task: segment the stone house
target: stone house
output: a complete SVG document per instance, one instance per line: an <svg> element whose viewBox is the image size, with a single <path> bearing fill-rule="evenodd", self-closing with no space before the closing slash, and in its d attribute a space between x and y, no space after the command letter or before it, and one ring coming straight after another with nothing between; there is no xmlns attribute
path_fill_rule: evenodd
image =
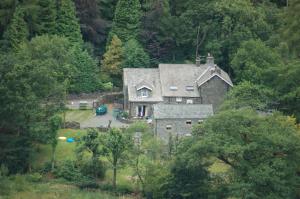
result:
<svg viewBox="0 0 300 199"><path fill-rule="evenodd" d="M154 133L164 140L168 140L170 134L175 135L182 136L187 135L191 135L192 127L193 125L202 123L205 119L213 115L213 109L212 105L196 104L183 104L179 105L175 104L155 104L153 107L154 110L153 115L153 119Z"/></svg>
<svg viewBox="0 0 300 199"><path fill-rule="evenodd" d="M233 85L229 75L215 64L214 63L214 58L209 55L206 59L206 64L200 64L200 59L196 59L196 64L159 64L159 68L123 68L123 75L124 109L128 111L131 118L143 118L152 117L155 121L157 113L153 115L155 104L176 105L178 112L184 112L189 106L186 105L211 105L213 111L216 111L223 100L226 94ZM171 114L166 107L174 107L172 106L163 106L166 115L167 114ZM201 109L207 106L190 106L199 109ZM198 118L181 118L184 119L201 119L199 114ZM176 133L182 133L180 129ZM155 107L162 108L162 106L157 106Z"/></svg>

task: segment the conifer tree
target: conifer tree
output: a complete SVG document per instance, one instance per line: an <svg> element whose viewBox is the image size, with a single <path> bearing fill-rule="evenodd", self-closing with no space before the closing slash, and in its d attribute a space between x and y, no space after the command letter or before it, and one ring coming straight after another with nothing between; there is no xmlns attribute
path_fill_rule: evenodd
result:
<svg viewBox="0 0 300 199"><path fill-rule="evenodd" d="M112 39L106 53L104 54L102 62L102 71L108 74L109 75L120 75L122 71L121 72L122 56L123 56L122 41L117 37L119 36L114 35L112 38Z"/></svg>
<svg viewBox="0 0 300 199"><path fill-rule="evenodd" d="M56 25L57 23L56 30L58 35L64 36L68 38L71 42L76 42L82 44L83 42L79 24L78 20L76 16L75 6L72 0L60 0L57 13L57 18Z"/></svg>
<svg viewBox="0 0 300 199"><path fill-rule="evenodd" d="M125 44L124 49L124 58L123 67L137 68L142 67L149 67L150 63L150 59L148 54L144 51L143 47L139 44L137 40L133 39L131 39Z"/></svg>
<svg viewBox="0 0 300 199"><path fill-rule="evenodd" d="M12 19L8 28L4 34L4 38L7 42L9 47L16 49L19 45L21 43L27 40L29 35L27 24L24 20L24 14L21 8L19 7L17 7L15 11Z"/></svg>
<svg viewBox="0 0 300 199"><path fill-rule="evenodd" d="M112 27L108 40L109 42L112 37L112 35L117 35L120 39L122 42L126 42L131 39L135 39L139 33L140 29L141 11L141 5L139 1L140 0L119 0L116 7L115 14L113 21Z"/></svg>
<svg viewBox="0 0 300 199"><path fill-rule="evenodd" d="M57 15L55 1L51 0L39 0L38 4L39 6L38 20L37 27L37 32L39 35L46 34L55 34L56 32L56 13Z"/></svg>

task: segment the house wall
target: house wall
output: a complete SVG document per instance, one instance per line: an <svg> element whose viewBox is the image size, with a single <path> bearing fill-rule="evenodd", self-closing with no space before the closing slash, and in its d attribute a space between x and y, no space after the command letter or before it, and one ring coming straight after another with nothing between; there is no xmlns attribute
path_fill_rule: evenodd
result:
<svg viewBox="0 0 300 199"><path fill-rule="evenodd" d="M123 86L124 101L124 106L123 104L124 108L123 106L124 110L128 110L129 105L128 102L129 104L128 100L129 96L128 98L128 87L127 86Z"/></svg>
<svg viewBox="0 0 300 199"><path fill-rule="evenodd" d="M229 85L221 79L218 77L216 76L214 77L199 87L199 92L202 100L202 104L212 104L214 110L215 112L222 103L226 95L230 88L230 85Z"/></svg>
<svg viewBox="0 0 300 199"><path fill-rule="evenodd" d="M147 111L146 116L152 116L153 112L153 105L156 103L144 102L129 102L129 106L128 108L129 112L129 116L132 117L136 117L136 111L138 106L145 106L147 107Z"/></svg>
<svg viewBox="0 0 300 199"><path fill-rule="evenodd" d="M154 131L157 136L166 141L168 141L170 133L171 133L174 138L176 135L183 136L192 132L192 126L198 124L199 119L157 119L154 122ZM171 125L172 127L172 129L171 130L167 130L167 125ZM192 122L192 124L186 124L186 122L187 120L191 120Z"/></svg>
<svg viewBox="0 0 300 199"><path fill-rule="evenodd" d="M177 102L176 99L178 97L164 97L163 99L165 104L187 104L187 100L191 99L192 101L193 99L193 104L201 104L201 99L200 97L196 98L190 97L182 97L182 102Z"/></svg>

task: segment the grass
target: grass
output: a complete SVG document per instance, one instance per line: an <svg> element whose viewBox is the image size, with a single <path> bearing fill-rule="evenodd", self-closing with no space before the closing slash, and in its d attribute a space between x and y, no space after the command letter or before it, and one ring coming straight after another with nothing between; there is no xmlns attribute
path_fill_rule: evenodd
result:
<svg viewBox="0 0 300 199"><path fill-rule="evenodd" d="M92 191L88 190L82 190L72 185L64 184L55 181L45 182L33 183L26 180L26 176L17 176L15 180L10 180L6 182L9 184L10 189L6 191L6 195L0 195L0 199L41 199L39 198L46 199L70 199L68 198L77 199L92 199L96 198L105 199L133 199L133 196L119 196L108 193L103 191L97 190Z"/></svg>
<svg viewBox="0 0 300 199"><path fill-rule="evenodd" d="M55 157L56 155L56 161L59 161L69 159L75 159L75 153L74 151L76 147L76 143L69 143L64 140L59 140L58 143L56 150ZM33 157L32 167L35 169L38 169L44 166L45 163L50 161L51 155L51 146L49 145L37 145L37 150ZM84 135L85 135L86 131L84 130L64 129L63 129L59 131L58 136L59 137L64 137L69 138L71 137L77 139Z"/></svg>
<svg viewBox="0 0 300 199"><path fill-rule="evenodd" d="M81 123L87 120L92 118L93 116L94 118L95 112L92 110L68 110L66 113L66 121L69 122L73 121Z"/></svg>

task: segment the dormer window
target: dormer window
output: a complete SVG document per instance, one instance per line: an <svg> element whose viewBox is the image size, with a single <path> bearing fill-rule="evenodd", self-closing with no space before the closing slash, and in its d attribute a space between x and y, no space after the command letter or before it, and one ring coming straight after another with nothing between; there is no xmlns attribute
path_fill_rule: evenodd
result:
<svg viewBox="0 0 300 199"><path fill-rule="evenodd" d="M144 88L145 89L141 89L141 97L149 97L149 90Z"/></svg>
<svg viewBox="0 0 300 199"><path fill-rule="evenodd" d="M178 89L178 87L176 86L170 86L170 90L173 91L177 91Z"/></svg>

